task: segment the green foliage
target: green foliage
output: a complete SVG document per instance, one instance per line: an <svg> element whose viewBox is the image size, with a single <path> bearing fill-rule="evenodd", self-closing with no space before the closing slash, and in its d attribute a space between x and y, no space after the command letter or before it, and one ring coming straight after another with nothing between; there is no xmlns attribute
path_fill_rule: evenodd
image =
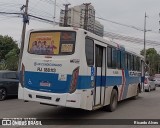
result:
<svg viewBox="0 0 160 128"><path fill-rule="evenodd" d="M149 67L149 71L151 75L154 75L155 73L159 73L160 69L159 70L160 66L160 56L154 48L150 48L146 50L146 63L147 63ZM142 56L143 54L144 56L144 50L143 50L140 52Z"/></svg>
<svg viewBox="0 0 160 128"><path fill-rule="evenodd" d="M0 70L7 70L7 66L5 62L5 60L2 60L0 63Z"/></svg>
<svg viewBox="0 0 160 128"><path fill-rule="evenodd" d="M0 70L7 70L5 69L12 70L17 70L18 66L19 52L20 51L17 44L16 45L16 41L14 41L12 37L6 36L4 36L0 35Z"/></svg>
<svg viewBox="0 0 160 128"><path fill-rule="evenodd" d="M18 62L19 58L17 54L17 50L15 49L13 49L5 56L6 60L7 69L12 70L17 70L18 68Z"/></svg>

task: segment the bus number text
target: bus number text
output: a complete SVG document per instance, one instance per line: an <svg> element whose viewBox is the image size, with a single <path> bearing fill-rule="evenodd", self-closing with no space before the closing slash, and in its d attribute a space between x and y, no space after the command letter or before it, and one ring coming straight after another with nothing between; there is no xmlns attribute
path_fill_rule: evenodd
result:
<svg viewBox="0 0 160 128"><path fill-rule="evenodd" d="M56 69L54 68L45 68L37 67L37 71L44 72L56 72Z"/></svg>

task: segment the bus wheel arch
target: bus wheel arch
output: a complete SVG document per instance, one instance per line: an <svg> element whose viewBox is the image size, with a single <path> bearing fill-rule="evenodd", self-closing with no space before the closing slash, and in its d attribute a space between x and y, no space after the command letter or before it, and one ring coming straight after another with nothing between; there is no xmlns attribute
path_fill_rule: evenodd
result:
<svg viewBox="0 0 160 128"><path fill-rule="evenodd" d="M111 93L110 98L110 104L106 106L105 107L107 111L112 112L116 110L118 102L118 87L116 86L114 86Z"/></svg>
<svg viewBox="0 0 160 128"><path fill-rule="evenodd" d="M117 92L117 96L119 94L118 89L118 88L119 87L115 86L112 88L115 89Z"/></svg>

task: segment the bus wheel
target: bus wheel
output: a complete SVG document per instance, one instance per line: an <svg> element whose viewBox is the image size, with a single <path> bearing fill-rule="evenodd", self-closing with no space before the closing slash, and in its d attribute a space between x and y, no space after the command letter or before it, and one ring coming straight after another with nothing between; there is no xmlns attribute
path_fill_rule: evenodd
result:
<svg viewBox="0 0 160 128"><path fill-rule="evenodd" d="M137 93L133 98L133 100L136 100L138 98L140 91L139 86L137 86Z"/></svg>
<svg viewBox="0 0 160 128"><path fill-rule="evenodd" d="M113 89L111 94L110 103L110 104L106 106L106 110L110 112L112 112L117 108L118 98L117 90L115 89Z"/></svg>

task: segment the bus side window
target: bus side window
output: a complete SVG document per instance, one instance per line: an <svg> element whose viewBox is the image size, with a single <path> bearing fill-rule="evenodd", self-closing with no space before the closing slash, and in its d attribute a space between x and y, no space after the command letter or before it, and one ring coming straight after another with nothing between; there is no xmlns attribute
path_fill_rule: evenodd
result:
<svg viewBox="0 0 160 128"><path fill-rule="evenodd" d="M117 63L118 69L121 69L122 67L122 63L121 65L122 60L121 55L121 51L119 49L117 52Z"/></svg>
<svg viewBox="0 0 160 128"><path fill-rule="evenodd" d="M131 58L131 54L127 53L125 53L125 66L127 70L131 70L132 68L131 69L132 65Z"/></svg>
<svg viewBox="0 0 160 128"><path fill-rule="evenodd" d="M95 58L96 62L95 60L95 66L98 67L102 67L103 53L103 47L102 47L98 45L96 45L95 48Z"/></svg>
<svg viewBox="0 0 160 128"><path fill-rule="evenodd" d="M110 68L117 68L117 52L116 48L110 47L108 45L107 50L107 66Z"/></svg>
<svg viewBox="0 0 160 128"><path fill-rule="evenodd" d="M131 55L131 69L133 72L134 68L134 57L135 56Z"/></svg>
<svg viewBox="0 0 160 128"><path fill-rule="evenodd" d="M136 60L137 67L137 71L141 71L140 68L141 63L140 62L140 58L138 56Z"/></svg>
<svg viewBox="0 0 160 128"><path fill-rule="evenodd" d="M112 48L112 68L117 68L117 50L114 48Z"/></svg>
<svg viewBox="0 0 160 128"><path fill-rule="evenodd" d="M128 55L129 54L125 53L125 66L127 70L128 68Z"/></svg>
<svg viewBox="0 0 160 128"><path fill-rule="evenodd" d="M121 51L121 68L125 69L125 52L123 51Z"/></svg>
<svg viewBox="0 0 160 128"><path fill-rule="evenodd" d="M112 67L112 48L111 47L107 47L107 65L108 67Z"/></svg>
<svg viewBox="0 0 160 128"><path fill-rule="evenodd" d="M86 57L87 65L89 66L93 66L94 64L94 41L92 39L86 38L85 41L85 49Z"/></svg>
<svg viewBox="0 0 160 128"><path fill-rule="evenodd" d="M131 67L132 64L131 59L131 54L128 54L128 70L132 70Z"/></svg>
<svg viewBox="0 0 160 128"><path fill-rule="evenodd" d="M134 58L134 70L137 71L139 71L137 69L137 65L136 61L137 57L135 55Z"/></svg>

